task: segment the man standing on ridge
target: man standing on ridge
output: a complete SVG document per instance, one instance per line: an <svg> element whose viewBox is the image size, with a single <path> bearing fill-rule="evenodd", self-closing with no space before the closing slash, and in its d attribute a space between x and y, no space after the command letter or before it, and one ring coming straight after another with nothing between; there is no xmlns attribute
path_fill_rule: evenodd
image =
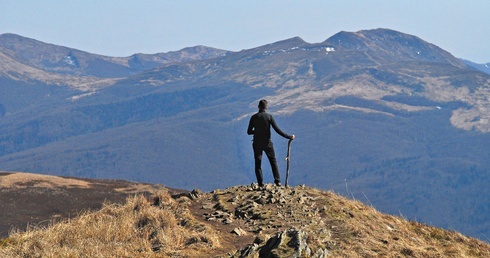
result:
<svg viewBox="0 0 490 258"><path fill-rule="evenodd" d="M278 133L278 134L287 139L294 140L295 135L289 135L280 130L271 114L267 113L268 103L265 99L261 99L258 106L259 111L251 117L248 127L247 134L249 135L253 135L253 146L255 165L255 172L259 186L264 186L261 166L262 156L262 152L265 152L269 160L274 178L274 182L276 186L281 186L280 175L273 145L271 138L270 126Z"/></svg>

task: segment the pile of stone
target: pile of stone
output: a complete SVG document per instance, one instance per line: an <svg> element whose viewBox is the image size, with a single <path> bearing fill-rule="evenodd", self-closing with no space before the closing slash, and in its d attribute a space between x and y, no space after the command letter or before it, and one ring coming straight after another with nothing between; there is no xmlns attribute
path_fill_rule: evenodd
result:
<svg viewBox="0 0 490 258"><path fill-rule="evenodd" d="M327 257L328 250L324 249L318 249L314 251L307 245L307 236L303 230L290 229L278 233L269 239L262 245L255 243L238 251L230 256L231 257L249 258L264 257L268 258L283 257L299 258L301 257L322 258Z"/></svg>
<svg viewBox="0 0 490 258"><path fill-rule="evenodd" d="M238 186L222 190L216 190L199 199L203 216L208 221L217 222L226 225L234 226L230 233L239 236L255 235L256 239L252 244L230 255L232 257L326 257L327 249L321 246L309 247L307 243L308 235L322 243L329 240L331 235L326 228L324 222L320 217L325 209L318 204L318 196L304 186L299 186L291 188L285 187L278 187L269 183L262 187L254 184L249 186Z"/></svg>

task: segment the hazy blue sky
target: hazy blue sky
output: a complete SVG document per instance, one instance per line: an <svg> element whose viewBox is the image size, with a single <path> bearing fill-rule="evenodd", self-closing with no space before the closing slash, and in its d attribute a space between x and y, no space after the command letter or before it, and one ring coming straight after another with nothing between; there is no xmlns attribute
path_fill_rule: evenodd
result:
<svg viewBox="0 0 490 258"><path fill-rule="evenodd" d="M422 0L400 1L394 0L356 1L352 0L320 1L307 0L301 1L256 0L238 1L210 1L198 0L192 1L178 0L174 1L152 0L127 1L119 0L0 0L0 33L13 33L46 42L70 47L98 54L114 56L128 56L134 53L153 53L179 50L185 47L200 45L235 51L251 48L297 36L311 43L321 42L340 31L356 31L365 29L388 28L414 35L437 45L458 57L481 63L490 62L490 0Z"/></svg>

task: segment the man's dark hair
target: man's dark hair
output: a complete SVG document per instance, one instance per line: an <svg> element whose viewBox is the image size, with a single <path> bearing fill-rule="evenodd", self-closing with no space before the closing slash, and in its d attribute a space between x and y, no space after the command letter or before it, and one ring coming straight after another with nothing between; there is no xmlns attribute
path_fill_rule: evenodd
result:
<svg viewBox="0 0 490 258"><path fill-rule="evenodd" d="M259 106L258 104L259 109L267 109L268 104L267 100L263 99L259 101Z"/></svg>

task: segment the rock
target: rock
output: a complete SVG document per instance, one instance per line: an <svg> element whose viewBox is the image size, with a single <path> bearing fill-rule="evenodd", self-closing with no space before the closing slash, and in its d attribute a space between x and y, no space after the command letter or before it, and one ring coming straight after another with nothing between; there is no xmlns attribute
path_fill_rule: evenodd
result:
<svg viewBox="0 0 490 258"><path fill-rule="evenodd" d="M265 242L262 246L257 245L257 241L252 245L238 251L230 257L250 258L255 257L268 257L272 258L279 257L288 257L297 258L302 257L323 258L327 257L328 250L319 248L313 252L307 243L307 237L305 232L301 230L291 229L278 233Z"/></svg>
<svg viewBox="0 0 490 258"><path fill-rule="evenodd" d="M217 212L216 210L213 214L213 217L220 218L226 218L230 216L230 214L229 213L217 210Z"/></svg>
<svg viewBox="0 0 490 258"><path fill-rule="evenodd" d="M239 227L234 229L230 232L233 233L239 236L247 235L247 232Z"/></svg>
<svg viewBox="0 0 490 258"><path fill-rule="evenodd" d="M202 209L210 210L214 208L214 204L212 203L204 203L201 208Z"/></svg>
<svg viewBox="0 0 490 258"><path fill-rule="evenodd" d="M354 218L354 214L347 209L345 208L343 208L342 211L348 215L350 216L348 217Z"/></svg>
<svg viewBox="0 0 490 258"><path fill-rule="evenodd" d="M200 198L200 197L203 193L202 191L198 189L196 189L192 190L189 194L189 198L192 200L195 200L199 198Z"/></svg>
<svg viewBox="0 0 490 258"><path fill-rule="evenodd" d="M271 191L275 189L275 186L272 184L265 184L265 190L267 191Z"/></svg>
<svg viewBox="0 0 490 258"><path fill-rule="evenodd" d="M267 235L257 235L255 239L254 240L254 244L262 244L266 242L266 240L270 237Z"/></svg>
<svg viewBox="0 0 490 258"><path fill-rule="evenodd" d="M268 202L268 200L264 197L265 198L260 198L256 200L256 203L262 205L267 204Z"/></svg>
<svg viewBox="0 0 490 258"><path fill-rule="evenodd" d="M212 213L213 214L205 213L203 215L207 221L215 221L220 222L224 224L231 224L233 221L232 214L219 210L217 210Z"/></svg>
<svg viewBox="0 0 490 258"><path fill-rule="evenodd" d="M158 240L156 240L152 242L152 251L156 253L161 251L162 247L163 249L163 244Z"/></svg>
<svg viewBox="0 0 490 258"><path fill-rule="evenodd" d="M259 246L255 243L251 245L244 248L240 250L235 254L229 257L251 258L254 257L252 258L258 257L258 250Z"/></svg>

